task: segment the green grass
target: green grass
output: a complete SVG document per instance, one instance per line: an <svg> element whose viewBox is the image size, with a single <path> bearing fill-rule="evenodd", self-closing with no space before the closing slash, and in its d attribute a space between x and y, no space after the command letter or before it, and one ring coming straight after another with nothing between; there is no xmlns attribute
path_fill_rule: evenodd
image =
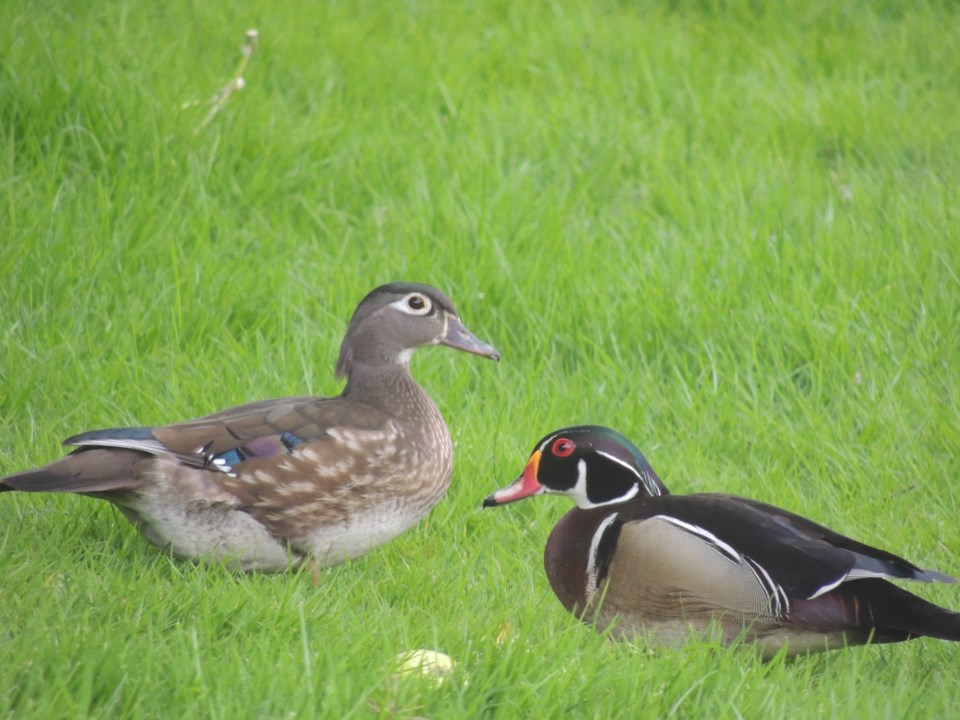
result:
<svg viewBox="0 0 960 720"><path fill-rule="evenodd" d="M601 638L566 614L549 590L540 561L546 535L569 504L553 497L484 513L479 501L518 473L533 443L549 430L577 421L609 424L635 440L673 491L730 491L776 503L943 572L960 573L960 329L960 50L957 6L943 2L611 2L234 3L8 0L0 5L0 472L13 472L58 457L62 438L90 428L175 421L257 398L339 391L332 372L342 332L357 301L376 284L397 279L430 282L450 293L469 328L501 349L501 366L436 348L418 354L413 371L439 403L458 445L453 487L424 523L386 547L319 575L237 576L220 567L174 562L145 543L112 507L84 498L4 494L0 508L0 716L19 717L855 717L946 717L960 705L960 646L929 640L763 664L749 648L725 650L700 642L678 651L636 649ZM444 685L391 680L392 657L420 647L442 649L459 663ZM197 137L205 100L230 77L247 27L259 29L261 44L245 72L247 85ZM957 587L920 587L923 597L960 610Z"/></svg>

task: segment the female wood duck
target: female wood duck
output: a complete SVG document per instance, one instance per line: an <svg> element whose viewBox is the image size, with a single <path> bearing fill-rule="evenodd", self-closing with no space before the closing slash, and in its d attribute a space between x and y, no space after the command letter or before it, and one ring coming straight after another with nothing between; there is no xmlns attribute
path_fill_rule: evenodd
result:
<svg viewBox="0 0 960 720"><path fill-rule="evenodd" d="M442 497L451 482L452 442L437 406L409 373L409 362L415 347L440 344L497 360L499 353L467 330L446 295L422 284L392 283L373 290L359 303L343 339L336 371L347 383L342 393L336 398L302 397L255 402L193 420L167 426L102 430L83 433L64 441L79 448L68 456L44 467L0 479L0 491L72 492L104 499L116 504L150 541L184 558L214 558L248 570L279 571L295 565L308 555L322 566L360 555L412 527Z"/></svg>
<svg viewBox="0 0 960 720"><path fill-rule="evenodd" d="M545 492L570 495L579 506L565 515L551 532L545 549L545 567L552 588L566 609L602 631L610 625L612 634L624 638L647 634L663 644L681 644L693 630L717 630L726 644L740 638L756 642L768 658L785 646L790 655L870 642L895 642L923 636L960 641L960 615L932 604L888 582L887 578L928 582L956 582L953 578L935 571L921 569L892 554L854 541L793 513L757 501L721 494L670 495L638 448L612 429L581 425L552 432L538 443L521 475L513 484L487 497L483 506L500 505Z"/></svg>

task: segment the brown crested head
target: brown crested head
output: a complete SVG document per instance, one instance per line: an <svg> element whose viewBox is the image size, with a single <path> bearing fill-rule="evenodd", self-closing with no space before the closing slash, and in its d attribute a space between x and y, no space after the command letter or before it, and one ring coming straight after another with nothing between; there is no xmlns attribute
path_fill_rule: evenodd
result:
<svg viewBox="0 0 960 720"><path fill-rule="evenodd" d="M391 283L376 288L365 296L354 312L341 346L336 372L338 377L348 377L356 366L407 366L414 349L427 345L441 344L499 361L499 353L490 345L480 340L463 325L451 301L444 293L430 286L417 283Z"/></svg>

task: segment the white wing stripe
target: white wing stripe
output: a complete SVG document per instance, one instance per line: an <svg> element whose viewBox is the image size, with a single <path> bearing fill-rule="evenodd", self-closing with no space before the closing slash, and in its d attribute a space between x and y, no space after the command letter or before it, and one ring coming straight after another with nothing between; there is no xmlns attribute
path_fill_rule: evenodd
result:
<svg viewBox="0 0 960 720"><path fill-rule="evenodd" d="M136 450L153 454L171 452L157 440L127 439L119 439L98 439L86 441L81 441L74 444L78 447L106 447Z"/></svg>
<svg viewBox="0 0 960 720"><path fill-rule="evenodd" d="M823 586L810 595L807 599L812 600L834 589L847 580L852 580L868 578L895 578L896 576L890 574L854 568L843 575L833 582Z"/></svg>
<svg viewBox="0 0 960 720"><path fill-rule="evenodd" d="M728 544L724 542L702 527L691 524L670 516L664 515L657 515L650 519L661 519L703 539L715 547L731 561L739 564L742 558L741 554Z"/></svg>
<svg viewBox="0 0 960 720"><path fill-rule="evenodd" d="M789 613L790 609L788 597L782 587L773 581L766 569L747 556L743 555L730 545L703 528L666 515L657 515L650 519L659 519L674 525L691 534L698 536L712 546L731 561L750 570L764 589L770 600L772 612L779 617Z"/></svg>
<svg viewBox="0 0 960 720"><path fill-rule="evenodd" d="M833 582L823 586L816 591L806 599L810 600L814 599L832 590L840 585L848 576L845 574Z"/></svg>

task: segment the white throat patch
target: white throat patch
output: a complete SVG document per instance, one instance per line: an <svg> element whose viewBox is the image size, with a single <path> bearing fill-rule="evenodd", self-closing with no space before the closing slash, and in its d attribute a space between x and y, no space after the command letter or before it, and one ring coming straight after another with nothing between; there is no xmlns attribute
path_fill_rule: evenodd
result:
<svg viewBox="0 0 960 720"><path fill-rule="evenodd" d="M587 488L587 468L585 460L580 459L577 466L578 474L576 485L568 493L575 501L578 507L582 509L588 509L621 503L634 498L640 492L640 480L635 484L624 494L604 502L594 502L589 499ZM611 455L597 451L597 453L622 465L633 471L634 469Z"/></svg>

